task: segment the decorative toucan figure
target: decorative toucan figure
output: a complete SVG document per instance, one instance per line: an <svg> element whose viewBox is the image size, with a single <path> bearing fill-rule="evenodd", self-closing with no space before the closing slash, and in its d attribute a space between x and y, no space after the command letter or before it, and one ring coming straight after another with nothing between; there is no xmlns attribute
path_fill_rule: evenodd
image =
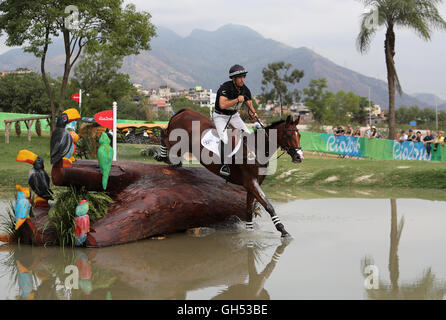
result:
<svg viewBox="0 0 446 320"><path fill-rule="evenodd" d="M27 219L29 219L31 207L31 205L29 201L25 196L25 195L22 191L18 191L17 198L14 204L14 211L16 219L16 228L14 229L18 230L26 220Z"/></svg>
<svg viewBox="0 0 446 320"><path fill-rule="evenodd" d="M28 150L21 150L18 154L16 160L18 162L25 162L34 166L29 170L28 179L28 183L32 190L36 193L38 197L34 201L35 206L48 206L48 200L53 200L53 193L50 187L50 179L48 175L44 169L44 160L39 156L32 152Z"/></svg>
<svg viewBox="0 0 446 320"><path fill-rule="evenodd" d="M73 140L69 132L65 130L65 126L69 123L76 120L80 119L80 114L75 108L71 108L66 110L57 118L56 127L51 136L50 142L51 164L54 164L62 160L70 151L73 145ZM65 166L70 166L72 162L68 161L69 163L65 164Z"/></svg>
<svg viewBox="0 0 446 320"><path fill-rule="evenodd" d="M81 200L76 208L75 229L75 246L81 246L85 243L90 226L90 221L88 213L89 208L87 200Z"/></svg>
<svg viewBox="0 0 446 320"><path fill-rule="evenodd" d="M97 154L98 158L99 166L102 173L102 181L103 189L106 190L107 186L113 158L113 150L110 144L110 140L107 134L103 132L100 137L99 142L100 146L99 146Z"/></svg>

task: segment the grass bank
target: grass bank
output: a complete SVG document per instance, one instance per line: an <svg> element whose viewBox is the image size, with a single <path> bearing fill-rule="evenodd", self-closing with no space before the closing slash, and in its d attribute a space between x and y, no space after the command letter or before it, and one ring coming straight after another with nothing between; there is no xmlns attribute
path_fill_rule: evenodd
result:
<svg viewBox="0 0 446 320"><path fill-rule="evenodd" d="M423 161L402 161L391 160L387 161L364 159L341 159L334 155L323 155L307 151L304 162L297 164L291 163L289 155L283 155L278 161L277 170L264 181L263 188L266 194L276 199L283 199L287 197L299 197L304 194L308 197L318 197L322 195L326 197L360 194L380 197L386 195L407 195L413 197L429 199L430 194L434 194L433 199L446 198L446 163ZM10 138L10 144L4 144L4 132L0 132L0 198L5 198L14 194L16 184L27 185L27 175L30 165L14 162L18 151L22 149L28 149L44 158L47 172L51 172L49 149L50 138L48 133L44 133L41 137L33 134L32 141L28 142L25 136L18 138L13 134ZM118 160L146 161L156 163L153 159L141 156L140 151L147 146L141 145L118 144Z"/></svg>

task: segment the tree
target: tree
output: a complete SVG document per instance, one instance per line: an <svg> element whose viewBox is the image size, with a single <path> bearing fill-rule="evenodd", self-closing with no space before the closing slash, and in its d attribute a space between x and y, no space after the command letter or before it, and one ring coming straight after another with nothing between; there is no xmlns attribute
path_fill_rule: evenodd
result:
<svg viewBox="0 0 446 320"><path fill-rule="evenodd" d="M438 12L437 5L442 3L442 0L369 0L359 0L367 7L372 7L371 11L363 14L361 18L360 29L357 39L357 48L362 53L367 52L371 44L372 38L377 31L377 26L385 26L386 28L384 45L389 97L389 139L393 140L395 136L395 88L398 89L399 94L402 95L402 88L397 74L394 60L395 52L395 27L403 27L411 29L424 40L428 41L431 37L433 28L446 30L446 22Z"/></svg>
<svg viewBox="0 0 446 320"><path fill-rule="evenodd" d="M311 79L308 88L303 89L305 96L304 102L309 108L312 113L314 118L317 122L322 123L327 113L327 100L329 99L328 92L323 90L327 88L326 78L322 78L320 79Z"/></svg>
<svg viewBox="0 0 446 320"><path fill-rule="evenodd" d="M52 123L54 127L56 107L63 109L66 90L71 70L83 51L93 54L107 47L115 56L124 56L132 54L137 54L142 50L150 50L149 42L155 34L155 28L150 22L151 15L146 12L136 12L134 4L129 4L123 9L123 0L36 0L30 1L2 0L0 4L0 32L5 32L7 36L6 45L11 46L20 46L25 45L25 51L30 52L40 59L41 74L50 100L52 117ZM45 66L48 49L54 38L62 36L64 42L65 56L64 69L59 93L57 99L46 74Z"/></svg>
<svg viewBox="0 0 446 320"><path fill-rule="evenodd" d="M123 57L119 56L115 56L107 50L103 50L92 54L86 54L83 58L77 65L74 70L75 77L72 81L71 87L74 89L72 93L76 92L81 87L86 94L82 98L82 114L91 116L100 111L106 109L110 109L114 101L118 101L127 96L132 96L136 93L136 89L129 80L129 75L118 72L122 65Z"/></svg>
<svg viewBox="0 0 446 320"><path fill-rule="evenodd" d="M208 107L202 107L197 103L189 99L184 96L178 96L180 97L175 97L171 99L170 100L171 105L175 113L176 113L182 109L190 109L208 117L210 112Z"/></svg>
<svg viewBox="0 0 446 320"><path fill-rule="evenodd" d="M39 75L35 72L27 74L13 74L15 73L8 74L0 78L0 109L4 112L28 113L41 114L47 114L51 111L49 107L49 100L46 94L44 83Z"/></svg>
<svg viewBox="0 0 446 320"><path fill-rule="evenodd" d="M282 108L283 104L290 104L294 101L300 101L300 94L298 90L289 91L287 85L297 84L304 75L304 70L295 69L290 72L291 64L286 64L282 61L268 64L268 66L262 70L263 77L262 84L262 101L266 102L269 100L274 101L278 100L280 105L280 117L282 117ZM272 88L268 90L268 86L272 86Z"/></svg>
<svg viewBox="0 0 446 320"><path fill-rule="evenodd" d="M371 111L365 110L374 105L374 102L365 97L360 97L359 108L357 112L353 114L353 116L352 120L355 122L362 124L366 123L368 121L370 112Z"/></svg>

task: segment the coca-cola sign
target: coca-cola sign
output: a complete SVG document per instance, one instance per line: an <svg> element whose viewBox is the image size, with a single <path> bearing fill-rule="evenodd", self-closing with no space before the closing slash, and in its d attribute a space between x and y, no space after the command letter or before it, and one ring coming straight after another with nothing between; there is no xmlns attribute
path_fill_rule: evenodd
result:
<svg viewBox="0 0 446 320"><path fill-rule="evenodd" d="M109 129L113 129L113 110L108 110L97 113L94 117L95 121L100 125L104 127Z"/></svg>

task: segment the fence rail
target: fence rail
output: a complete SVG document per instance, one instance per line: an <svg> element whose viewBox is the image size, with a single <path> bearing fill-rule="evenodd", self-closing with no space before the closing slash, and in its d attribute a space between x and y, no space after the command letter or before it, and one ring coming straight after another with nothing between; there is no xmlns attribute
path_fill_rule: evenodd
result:
<svg viewBox="0 0 446 320"><path fill-rule="evenodd" d="M4 120L5 126L5 143L9 145L9 139L10 131L12 123L14 123L24 121L27 128L28 136L27 135L28 141L31 141L31 130L34 120L45 119L50 119L52 115L47 115L45 116L40 116L26 117L11 119L6 119Z"/></svg>

